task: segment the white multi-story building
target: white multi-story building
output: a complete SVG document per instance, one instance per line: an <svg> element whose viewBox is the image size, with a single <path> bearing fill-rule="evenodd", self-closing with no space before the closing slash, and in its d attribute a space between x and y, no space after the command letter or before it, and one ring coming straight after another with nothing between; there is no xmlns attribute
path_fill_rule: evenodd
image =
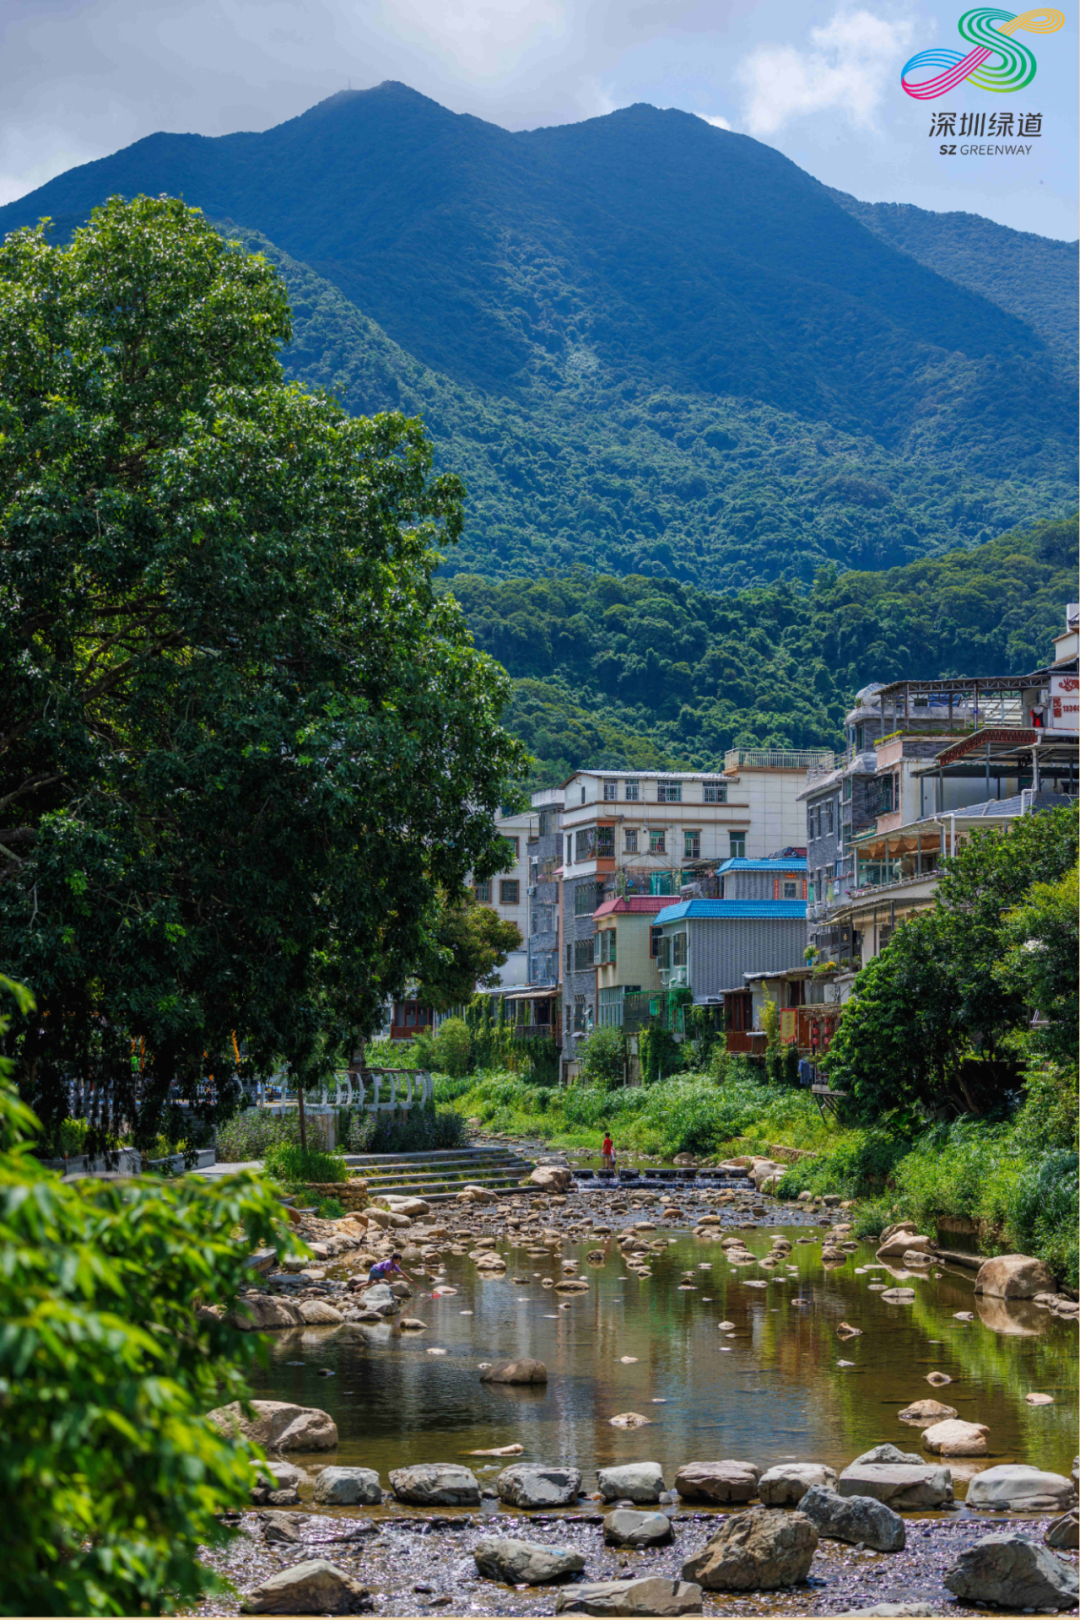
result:
<svg viewBox="0 0 1080 1620"><path fill-rule="evenodd" d="M528 934L529 930L528 861L529 840L535 833L537 818L536 811L524 811L510 815L499 814L496 819L497 829L508 845L514 862L509 869L488 880L472 882L473 893L478 902L490 907L503 919L516 924L522 936L522 946L513 952L499 972L499 985L505 987L514 987L528 983Z"/></svg>

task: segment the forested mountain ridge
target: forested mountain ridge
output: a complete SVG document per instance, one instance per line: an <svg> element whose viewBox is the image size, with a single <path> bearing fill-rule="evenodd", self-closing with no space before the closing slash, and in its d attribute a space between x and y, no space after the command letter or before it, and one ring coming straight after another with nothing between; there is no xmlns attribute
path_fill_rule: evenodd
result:
<svg viewBox="0 0 1080 1620"><path fill-rule="evenodd" d="M215 138L159 135L63 176L0 212L0 231L49 213L76 219L111 192L172 192L274 245L297 306L296 340L285 364L305 382L348 381L347 405L358 412L399 404L426 417L442 464L464 473L470 489L466 541L446 566L505 577L573 567L667 575L725 588L785 575L808 580L823 561L880 567L981 539L1071 503L1075 439L1070 390L1033 322L933 270L862 223L817 182L769 147L684 114L640 106L575 125L511 134L392 84L339 96L268 132Z"/></svg>
<svg viewBox="0 0 1080 1620"><path fill-rule="evenodd" d="M597 571L667 576L714 588L735 588L778 576L809 580L823 564L873 569L936 552L1054 508L1052 488L1042 483L1001 487L961 466L931 467L893 455L866 435L853 435L745 402L638 387L609 388L586 366L559 394L524 405L519 399L491 399L420 364L333 286L259 234L225 221L221 228L249 249L262 251L281 269L293 306L294 340L282 357L290 376L334 391L358 414L397 408L422 417L435 442L440 466L464 476L468 490L466 530L443 570L504 579L583 566Z"/></svg>
<svg viewBox="0 0 1080 1620"><path fill-rule="evenodd" d="M1022 674L1044 666L1051 656L1051 636L1064 627L1064 604L1075 596L1078 527L1075 516L999 537L986 545L880 572L822 570L807 591L784 582L727 595L710 594L670 580L579 573L557 579L496 582L460 575L451 583L479 646L498 659L515 679L506 722L537 759L536 782L547 785L581 767L714 769L729 746L839 747L842 719L856 690L873 680L959 675Z"/></svg>
<svg viewBox="0 0 1080 1620"><path fill-rule="evenodd" d="M1023 312L1024 318L1041 335L1061 372L1074 378L1077 372L1080 319L1077 297L1077 242L1064 242L1013 230L983 217L961 211L937 213L906 204L867 203L829 187L830 196L871 230L936 272L972 290L1011 313Z"/></svg>

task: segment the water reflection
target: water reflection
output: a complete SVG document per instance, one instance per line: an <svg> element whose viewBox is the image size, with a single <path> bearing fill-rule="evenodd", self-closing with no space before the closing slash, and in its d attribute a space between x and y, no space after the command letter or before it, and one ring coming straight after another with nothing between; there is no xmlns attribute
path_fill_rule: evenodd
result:
<svg viewBox="0 0 1080 1620"><path fill-rule="evenodd" d="M743 1456L763 1467L790 1457L840 1467L881 1439L918 1450L919 1435L897 1418L902 1407L935 1393L968 1419L989 1424L990 1454L979 1466L1015 1459L1067 1474L1076 1448L1076 1329L1027 1304L975 1297L972 1272L936 1268L932 1274L881 1267L865 1244L841 1266L824 1270L817 1248L797 1243L803 1228L786 1231L794 1246L776 1269L730 1265L715 1245L686 1236L649 1256L651 1277L637 1278L609 1240L602 1268L584 1264L597 1238L564 1247L542 1261L500 1244L510 1267L504 1277L483 1277L465 1257L446 1257L456 1296L415 1298L408 1308L430 1325L426 1334L402 1335L392 1327L309 1329L271 1336L271 1362L254 1380L256 1394L326 1408L340 1427L339 1463L362 1463L381 1471L416 1461L453 1460L467 1450L521 1443L525 1460L575 1463L590 1484L596 1466L647 1458L659 1460L670 1479L681 1462ZM549 1367L546 1388L480 1384L479 1363L511 1356L537 1356ZM541 1281L559 1279L563 1258L575 1258L590 1290L564 1301ZM650 1426L624 1432L611 1428L609 1418L629 1410L649 1416ZM743 1233L756 1261L768 1254L774 1230ZM889 1303L878 1290L896 1282L915 1291L910 1304ZM1023 1398L1034 1389L1054 1392L1056 1405L1031 1409ZM951 1379L937 1391L925 1379L935 1369ZM857 1337L837 1333L842 1322L862 1329ZM481 1478L501 1465L476 1462Z"/></svg>

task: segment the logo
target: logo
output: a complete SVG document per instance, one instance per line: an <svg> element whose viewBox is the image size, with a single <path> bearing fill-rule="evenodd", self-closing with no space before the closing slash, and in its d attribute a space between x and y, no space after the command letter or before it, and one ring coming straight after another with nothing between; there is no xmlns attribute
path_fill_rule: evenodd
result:
<svg viewBox="0 0 1080 1620"><path fill-rule="evenodd" d="M917 99L934 99L947 93L965 80L984 90L1001 93L1021 90L1032 82L1036 73L1036 60L1031 50L1011 36L1020 31L1034 34L1055 32L1064 26L1064 14L1052 9L1031 10L1018 15L992 8L979 8L961 15L957 31L973 48L965 54L944 48L921 52L907 62L901 72L901 85L908 95ZM909 81L910 72L940 69L933 77L916 82Z"/></svg>

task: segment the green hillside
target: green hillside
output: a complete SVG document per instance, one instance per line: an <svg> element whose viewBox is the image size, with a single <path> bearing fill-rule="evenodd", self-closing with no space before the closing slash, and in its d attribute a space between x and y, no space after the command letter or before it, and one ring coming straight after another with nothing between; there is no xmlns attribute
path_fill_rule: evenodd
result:
<svg viewBox="0 0 1080 1620"><path fill-rule="evenodd" d="M465 536L445 565L446 574L473 573L504 579L575 569L676 578L711 588L736 588L782 576L809 582L823 564L875 569L977 540L1065 503L1053 480L1000 484L960 466L933 467L892 454L867 436L848 434L750 403L638 386L610 387L585 362L557 397L491 399L420 364L335 288L259 234L228 223L221 227L247 248L261 250L281 269L293 305L294 339L283 358L290 376L334 391L358 414L397 408L422 417L438 448L440 465L463 475L469 494Z"/></svg>
<svg viewBox="0 0 1080 1620"><path fill-rule="evenodd" d="M224 136L157 135L65 175L0 211L0 231L50 215L70 223L111 193L176 193L246 235L261 233L285 271L297 308L296 341L285 363L302 380L346 384L349 407L360 412L400 404L429 423L443 465L463 472L470 490L467 540L446 567L505 578L573 568L673 578L716 589L787 576L808 581L824 562L874 569L988 539L1019 523L1069 509L1075 497L1074 394L1046 337L1060 299L1056 289L1043 308L1038 277L1022 300L973 286L866 222L774 149L678 112L639 106L578 124L518 133L454 114L399 84L340 95L265 133ZM1025 239L1011 232L991 256L1004 288L1025 279Z"/></svg>
<svg viewBox="0 0 1080 1620"><path fill-rule="evenodd" d="M478 644L499 659L516 680L507 723L537 757L536 782L547 786L580 767L713 769L732 745L840 746L842 717L861 685L904 677L1022 673L1044 666L1076 585L1077 521L1074 517L1003 536L985 545L881 572L822 571L805 592L783 582L722 597L668 580L577 573L561 579L496 581L460 575L452 582Z"/></svg>
<svg viewBox="0 0 1080 1620"><path fill-rule="evenodd" d="M1057 366L1067 375L1076 376L1080 323L1077 296L1077 243L1053 240L1010 229L978 215L962 212L936 213L906 204L866 203L830 188L830 195L870 230L934 271L975 292L1013 314L1020 313L1045 341Z"/></svg>

